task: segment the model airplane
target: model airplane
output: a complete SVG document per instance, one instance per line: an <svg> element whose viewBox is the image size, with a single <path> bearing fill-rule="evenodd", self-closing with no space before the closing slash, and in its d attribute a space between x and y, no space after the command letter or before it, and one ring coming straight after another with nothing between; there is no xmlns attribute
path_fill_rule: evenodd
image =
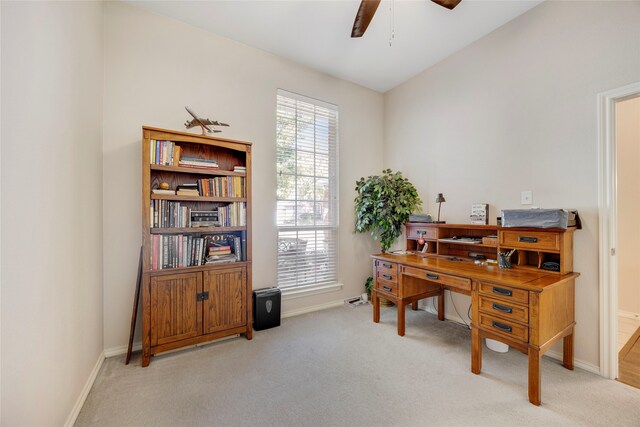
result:
<svg viewBox="0 0 640 427"><path fill-rule="evenodd" d="M189 129L199 125L202 129L202 135L204 135L208 132L209 133L218 133L222 131L220 130L213 129L209 126L224 126L228 127L228 124L210 120L211 119L202 119L193 111L187 106L185 108L189 114L193 117L193 120L185 122L186 129Z"/></svg>

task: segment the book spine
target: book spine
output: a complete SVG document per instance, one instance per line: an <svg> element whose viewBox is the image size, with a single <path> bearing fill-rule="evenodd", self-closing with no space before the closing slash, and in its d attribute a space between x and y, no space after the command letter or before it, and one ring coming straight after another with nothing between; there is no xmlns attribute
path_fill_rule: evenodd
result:
<svg viewBox="0 0 640 427"><path fill-rule="evenodd" d="M243 258L241 246L241 240L240 236L235 236L234 239L234 246L236 258L236 261L243 261Z"/></svg>
<svg viewBox="0 0 640 427"><path fill-rule="evenodd" d="M178 268L178 262L179 258L178 257L179 251L179 247L178 243L179 241L179 237L180 236L177 235L173 236L173 262L172 264L174 268Z"/></svg>
<svg viewBox="0 0 640 427"><path fill-rule="evenodd" d="M248 261L247 254L247 248L246 233L247 232L243 231L241 233L241 248L243 259L244 261Z"/></svg>
<svg viewBox="0 0 640 427"><path fill-rule="evenodd" d="M194 266L195 264L195 247L196 245L195 238L192 238L190 244L191 242L190 255L190 266Z"/></svg>
<svg viewBox="0 0 640 427"><path fill-rule="evenodd" d="M179 146L175 146L175 154L173 166L178 166L180 161L180 159L182 152L182 148Z"/></svg>
<svg viewBox="0 0 640 427"><path fill-rule="evenodd" d="M162 238L162 267L160 268L164 269L167 268L168 264L168 236L163 235Z"/></svg>

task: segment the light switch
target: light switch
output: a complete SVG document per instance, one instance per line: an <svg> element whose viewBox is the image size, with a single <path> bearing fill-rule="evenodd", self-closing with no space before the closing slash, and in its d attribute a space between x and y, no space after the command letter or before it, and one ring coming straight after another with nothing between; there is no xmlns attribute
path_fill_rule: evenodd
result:
<svg viewBox="0 0 640 427"><path fill-rule="evenodd" d="M521 204L524 205L531 205L532 203L532 192L531 190L521 191Z"/></svg>

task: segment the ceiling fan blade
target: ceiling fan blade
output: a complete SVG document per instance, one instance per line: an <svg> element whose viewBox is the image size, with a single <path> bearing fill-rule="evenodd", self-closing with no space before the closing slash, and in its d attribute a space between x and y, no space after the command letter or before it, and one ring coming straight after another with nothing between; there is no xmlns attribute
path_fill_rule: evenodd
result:
<svg viewBox="0 0 640 427"><path fill-rule="evenodd" d="M351 35L352 38L361 37L363 36L373 17L379 5L381 0L362 0L356 15Z"/></svg>
<svg viewBox="0 0 640 427"><path fill-rule="evenodd" d="M455 8L461 1L462 0L432 0L432 2L451 10Z"/></svg>

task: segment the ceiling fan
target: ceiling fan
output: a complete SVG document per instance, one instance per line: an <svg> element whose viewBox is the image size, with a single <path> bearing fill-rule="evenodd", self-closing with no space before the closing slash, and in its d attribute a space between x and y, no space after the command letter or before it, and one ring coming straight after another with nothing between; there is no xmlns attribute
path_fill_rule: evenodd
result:
<svg viewBox="0 0 640 427"><path fill-rule="evenodd" d="M356 15L351 35L352 38L362 37L371 21L381 1L382 0L362 0ZM457 6L462 0L431 0L435 3L451 10Z"/></svg>

